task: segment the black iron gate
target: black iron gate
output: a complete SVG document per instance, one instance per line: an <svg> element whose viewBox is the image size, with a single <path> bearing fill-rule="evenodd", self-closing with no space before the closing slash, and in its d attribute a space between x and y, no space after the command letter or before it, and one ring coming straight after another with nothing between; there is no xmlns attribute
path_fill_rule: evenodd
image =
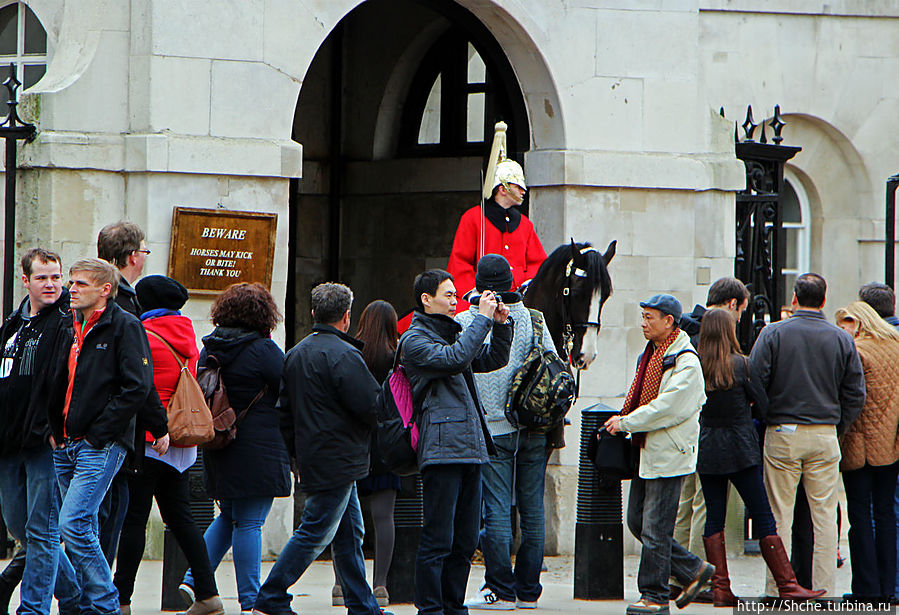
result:
<svg viewBox="0 0 899 615"><path fill-rule="evenodd" d="M779 320L781 303L784 293L783 269L785 245L782 227L781 197L784 184L783 166L802 148L781 145L784 124L777 105L771 121L758 124L753 121L751 105L747 110L746 118L742 125L744 137L740 139L739 130L735 128L735 147L737 157L744 162L746 170L746 188L736 194L736 251L734 275L746 284L751 294L749 305L738 326L738 336L743 350L748 353L765 323ZM766 133L766 125L773 130L773 138L769 144ZM757 128L762 129L758 141L753 138Z"/></svg>
<svg viewBox="0 0 899 615"><path fill-rule="evenodd" d="M13 284L16 279L15 238L15 208L17 165L16 167L17 140L31 141L36 135L36 126L22 121L17 112L17 90L21 84L16 77L15 64L10 64L8 78L1 84L7 88L8 112L6 118L0 125L0 137L5 140L6 155L5 160L5 189L3 279L2 289L3 295L2 309L4 318L11 314L13 307Z"/></svg>

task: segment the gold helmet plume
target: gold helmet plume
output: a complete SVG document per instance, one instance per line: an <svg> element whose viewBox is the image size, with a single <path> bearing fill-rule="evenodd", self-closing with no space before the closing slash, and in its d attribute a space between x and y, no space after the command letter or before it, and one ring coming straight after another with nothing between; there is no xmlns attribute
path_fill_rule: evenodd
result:
<svg viewBox="0 0 899 615"><path fill-rule="evenodd" d="M513 183L526 189L524 174L522 167L516 162L506 157L507 142L506 135L508 125L501 121L496 123L494 136L487 169L484 180L482 195L484 199L490 198L497 186L502 185L509 189L508 184Z"/></svg>

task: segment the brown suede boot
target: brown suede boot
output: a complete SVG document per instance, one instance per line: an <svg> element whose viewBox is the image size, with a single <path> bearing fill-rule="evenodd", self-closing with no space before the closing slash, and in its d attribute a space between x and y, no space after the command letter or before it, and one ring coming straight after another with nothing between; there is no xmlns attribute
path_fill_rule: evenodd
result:
<svg viewBox="0 0 899 615"><path fill-rule="evenodd" d="M808 590L798 584L787 553L780 537L776 534L762 538L759 540L761 553L777 584L780 598L794 600L810 600L823 596L827 590Z"/></svg>
<svg viewBox="0 0 899 615"><path fill-rule="evenodd" d="M723 531L703 538L707 561L714 565L715 571L711 581L713 597L713 603L715 607L735 606L738 602L737 598L732 592L728 573L724 535Z"/></svg>

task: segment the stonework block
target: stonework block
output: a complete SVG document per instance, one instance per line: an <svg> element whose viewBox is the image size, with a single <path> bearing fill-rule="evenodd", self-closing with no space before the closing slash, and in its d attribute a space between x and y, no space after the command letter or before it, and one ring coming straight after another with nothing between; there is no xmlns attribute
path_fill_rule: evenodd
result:
<svg viewBox="0 0 899 615"><path fill-rule="evenodd" d="M695 74L697 59L697 47L695 43L699 30L699 13L661 10L641 11L599 10L598 15L598 37L596 55L595 74L610 77L650 78L669 80L692 80Z"/></svg>
<svg viewBox="0 0 899 615"><path fill-rule="evenodd" d="M98 34L97 50L91 61L82 74L73 77L73 81L60 91L42 94L40 126L44 129L85 132L118 133L127 132L129 119L128 109L129 39L127 32L106 30Z"/></svg>
<svg viewBox="0 0 899 615"><path fill-rule="evenodd" d="M296 101L300 87L299 81L260 62L240 62L215 60L212 65L211 90L212 107L210 113L210 133L214 136L285 140L290 139ZM255 94L246 87L248 83L255 83ZM291 106L285 107L280 104L285 101L291 101Z"/></svg>
<svg viewBox="0 0 899 615"><path fill-rule="evenodd" d="M150 113L149 132L169 131L187 135L208 135L210 131L210 98L211 62L207 59L200 59L156 56L150 59L150 76L149 109Z"/></svg>
<svg viewBox="0 0 899 615"><path fill-rule="evenodd" d="M264 0L195 0L187 3L176 0L153 0L152 5L152 53L157 55L250 61L262 60L264 43L263 36Z"/></svg>
<svg viewBox="0 0 899 615"><path fill-rule="evenodd" d="M609 76L598 76L572 85L564 89L560 96L568 129L569 147L576 149L599 149L640 151L643 144L643 79Z"/></svg>

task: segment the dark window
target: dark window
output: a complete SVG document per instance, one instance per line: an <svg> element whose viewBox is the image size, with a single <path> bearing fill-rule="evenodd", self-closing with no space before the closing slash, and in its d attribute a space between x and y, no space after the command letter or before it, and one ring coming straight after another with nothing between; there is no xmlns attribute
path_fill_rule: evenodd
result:
<svg viewBox="0 0 899 615"><path fill-rule="evenodd" d="M495 78L498 69L461 28L452 28L439 38L425 55L411 85L404 108L400 140L400 155L485 155L485 142L491 141L495 122L501 120L511 121L510 105L507 97ZM510 133L516 128L510 124Z"/></svg>
<svg viewBox="0 0 899 615"><path fill-rule="evenodd" d="M10 63L15 66L17 79L22 83L21 91L35 84L46 71L48 53L47 46L47 34L34 12L24 3L18 2L7 5L0 10L0 83L8 78ZM0 103L6 102L5 88L0 88ZM0 115L5 115L6 109L4 105L0 111Z"/></svg>

